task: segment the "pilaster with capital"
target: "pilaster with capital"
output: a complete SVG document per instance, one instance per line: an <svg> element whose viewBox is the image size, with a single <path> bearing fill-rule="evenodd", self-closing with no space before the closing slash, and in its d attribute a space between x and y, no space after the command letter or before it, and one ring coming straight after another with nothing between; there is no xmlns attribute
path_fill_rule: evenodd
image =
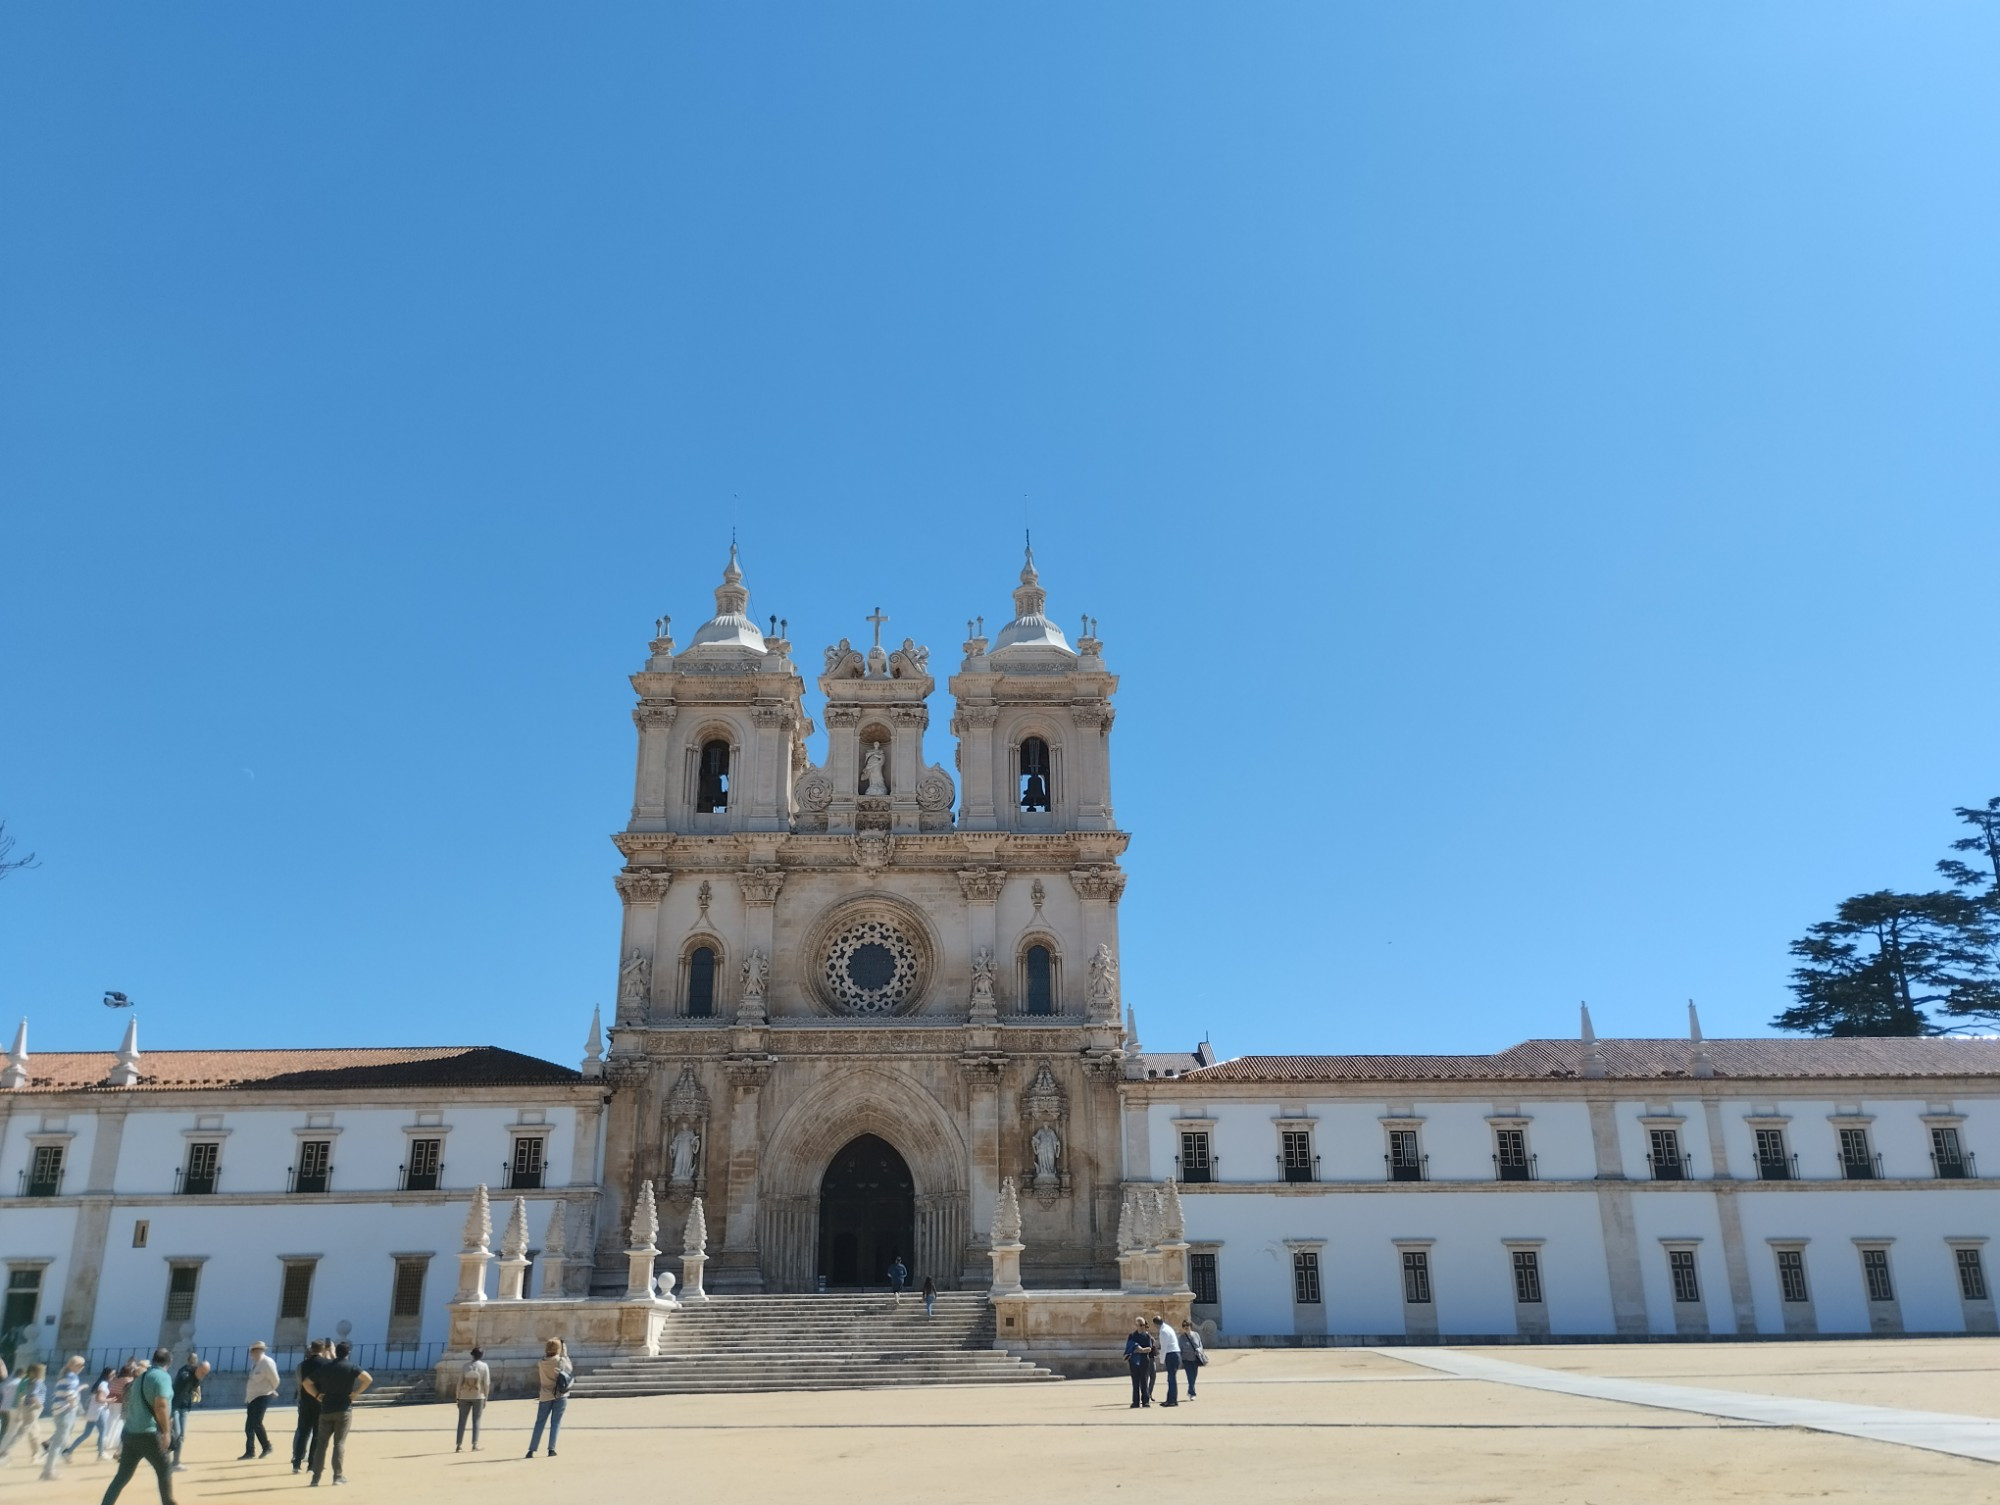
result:
<svg viewBox="0 0 2000 1505"><path fill-rule="evenodd" d="M1006 882L1006 872L997 868L959 869L957 875L967 907L968 954L977 959L984 951L989 967L997 972L999 961L997 921L997 904ZM968 1020L975 1025L995 1023L997 1014L990 986L983 1000L975 981L974 996L969 1005Z"/></svg>
<svg viewBox="0 0 2000 1505"><path fill-rule="evenodd" d="M762 1055L727 1060L725 1068L730 1087L730 1100L725 1223L722 1249L714 1262L714 1278L728 1290L762 1290L757 1237L759 1217L761 1092L774 1058Z"/></svg>
<svg viewBox="0 0 2000 1505"><path fill-rule="evenodd" d="M762 975L753 985L746 970L737 979L738 999L737 1024L760 1025L768 1019L768 989L772 978L775 949L775 906L786 879L785 871L770 865L756 865L736 874L744 905L744 964L755 958L761 963Z"/></svg>
<svg viewBox="0 0 2000 1505"><path fill-rule="evenodd" d="M638 732L637 765L635 780L635 801L632 811L633 822L664 823L666 817L667 779L670 734L678 709L673 703L648 699L641 702L631 713Z"/></svg>
<svg viewBox="0 0 2000 1505"><path fill-rule="evenodd" d="M1070 871L1069 880L1079 898L1083 921L1086 958L1095 958L1100 946L1107 947L1115 963L1118 947L1115 906L1125 887L1127 875L1113 864L1081 866ZM1110 998L1110 1013L1106 1013L1100 1000L1092 1000L1088 1012L1093 1022L1118 1022L1116 992Z"/></svg>
<svg viewBox="0 0 2000 1505"><path fill-rule="evenodd" d="M977 1239L977 1230L986 1229L993 1216L1000 1187L1000 1079L1005 1057L983 1053L960 1057L960 1071L967 1084L970 1218Z"/></svg>
<svg viewBox="0 0 2000 1505"><path fill-rule="evenodd" d="M1069 716L1076 733L1073 742L1076 759L1077 820L1081 829L1110 830L1113 826L1111 796L1109 787L1110 763L1108 752L1108 734L1116 714L1107 700L1092 700L1072 703Z"/></svg>
<svg viewBox="0 0 2000 1505"><path fill-rule="evenodd" d="M962 763L960 828L967 830L989 831L998 828L992 729L997 724L997 709L991 705L968 704L961 701L950 728L959 737Z"/></svg>

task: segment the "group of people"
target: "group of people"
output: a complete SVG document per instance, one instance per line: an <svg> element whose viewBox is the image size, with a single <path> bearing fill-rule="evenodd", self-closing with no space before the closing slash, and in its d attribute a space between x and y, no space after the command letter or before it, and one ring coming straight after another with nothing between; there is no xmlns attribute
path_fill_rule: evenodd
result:
<svg viewBox="0 0 2000 1505"><path fill-rule="evenodd" d="M172 1379L165 1377L173 1355L162 1348L149 1360L136 1357L121 1366L105 1366L93 1384L84 1380L87 1361L81 1355L69 1358L52 1382L47 1379L47 1366L35 1361L13 1376L0 1362L0 1461L8 1457L16 1446L26 1444L29 1461L42 1457L42 1478L53 1478L79 1447L95 1436L99 1462L117 1448L123 1461L129 1436L136 1463L157 1453L162 1478L178 1467L189 1410L200 1402L200 1386L210 1367L193 1351ZM149 1394L138 1409L146 1413L135 1418L133 1396L138 1381L156 1370L162 1376L151 1389L165 1389L164 1415L154 1416ZM42 1425L45 1410L51 1433L44 1438Z"/></svg>
<svg viewBox="0 0 2000 1505"><path fill-rule="evenodd" d="M1178 1380L1185 1374L1188 1400L1195 1399L1198 1370L1205 1365L1205 1348L1200 1334L1191 1321L1182 1322L1178 1332L1170 1319L1158 1315L1139 1318L1126 1342L1124 1351L1132 1386L1131 1409L1152 1406L1158 1373L1164 1368L1167 1378L1167 1393L1162 1405L1168 1408L1179 1405Z"/></svg>

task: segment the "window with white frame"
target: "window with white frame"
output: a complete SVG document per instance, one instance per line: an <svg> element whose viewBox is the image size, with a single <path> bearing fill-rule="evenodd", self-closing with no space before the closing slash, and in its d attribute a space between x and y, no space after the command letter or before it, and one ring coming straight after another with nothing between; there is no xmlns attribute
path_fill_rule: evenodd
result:
<svg viewBox="0 0 2000 1505"><path fill-rule="evenodd" d="M1310 1126L1282 1127L1280 1133L1280 1162L1282 1179L1287 1182L1310 1182L1315 1180L1313 1142Z"/></svg>
<svg viewBox="0 0 2000 1505"><path fill-rule="evenodd" d="M1648 1130L1649 1150L1648 1163L1653 1178L1657 1180L1687 1180L1685 1162L1682 1152L1680 1134L1676 1126L1656 1126Z"/></svg>
<svg viewBox="0 0 2000 1505"><path fill-rule="evenodd" d="M1178 1180L1190 1184L1210 1182L1213 1178L1213 1158L1211 1152L1210 1133L1207 1128L1184 1128L1179 1132L1180 1151L1178 1159Z"/></svg>
<svg viewBox="0 0 2000 1505"><path fill-rule="evenodd" d="M1840 1126L1837 1131L1840 1162L1844 1179L1877 1179L1879 1166L1873 1153L1868 1128L1864 1125Z"/></svg>
<svg viewBox="0 0 2000 1505"><path fill-rule="evenodd" d="M1959 1127L1954 1124L1933 1124L1930 1129L1931 1153L1935 1177L1942 1179L1964 1179L1973 1175L1970 1159L1964 1151Z"/></svg>
<svg viewBox="0 0 2000 1505"><path fill-rule="evenodd" d="M1525 1127L1518 1125L1498 1125L1493 1128L1494 1142L1494 1160L1496 1180L1532 1180L1532 1163L1527 1144Z"/></svg>
<svg viewBox="0 0 2000 1505"><path fill-rule="evenodd" d="M1768 1180L1793 1180L1791 1159L1783 1126L1771 1125L1753 1129L1754 1149L1759 1179Z"/></svg>

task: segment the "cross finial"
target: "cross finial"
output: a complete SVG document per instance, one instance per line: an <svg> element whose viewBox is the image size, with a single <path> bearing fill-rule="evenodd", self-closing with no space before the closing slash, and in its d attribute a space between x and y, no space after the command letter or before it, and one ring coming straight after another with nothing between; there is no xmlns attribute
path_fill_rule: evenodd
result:
<svg viewBox="0 0 2000 1505"><path fill-rule="evenodd" d="M873 614L863 618L874 625L874 647L880 648L881 627L890 619L887 615L882 613L879 604L874 610Z"/></svg>

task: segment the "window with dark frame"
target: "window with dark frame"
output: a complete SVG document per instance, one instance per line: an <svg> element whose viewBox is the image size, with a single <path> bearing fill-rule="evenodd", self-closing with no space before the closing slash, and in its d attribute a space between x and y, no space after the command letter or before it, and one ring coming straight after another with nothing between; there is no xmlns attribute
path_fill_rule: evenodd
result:
<svg viewBox="0 0 2000 1505"><path fill-rule="evenodd" d="M1810 1300L1803 1254L1801 1249L1780 1249L1775 1251L1776 1265L1780 1281L1782 1301L1802 1305Z"/></svg>
<svg viewBox="0 0 2000 1505"><path fill-rule="evenodd" d="M1660 1180L1686 1180L1684 1162L1681 1154L1679 1130L1671 1127L1656 1127L1649 1131L1650 1154L1649 1159L1653 1178Z"/></svg>
<svg viewBox="0 0 2000 1505"><path fill-rule="evenodd" d="M1954 1249L1956 1269L1962 1298L1967 1301L1983 1302L1990 1299L1989 1288L1984 1272L1980 1249L1976 1246L1959 1246Z"/></svg>
<svg viewBox="0 0 2000 1505"><path fill-rule="evenodd" d="M1839 1149L1844 1178L1849 1179L1875 1179L1875 1171L1868 1131L1865 1127L1843 1127L1838 1130Z"/></svg>
<svg viewBox="0 0 2000 1505"><path fill-rule="evenodd" d="M1212 1180L1212 1165L1208 1132L1201 1130L1183 1130L1180 1135L1181 1148L1178 1179L1184 1183L1206 1183Z"/></svg>
<svg viewBox="0 0 2000 1505"><path fill-rule="evenodd" d="M510 1190L525 1190L540 1189L543 1181L545 1138L540 1134L521 1134L515 1136L512 1163L510 1169Z"/></svg>
<svg viewBox="0 0 2000 1505"><path fill-rule="evenodd" d="M295 1260L285 1262L281 1290L279 1318L303 1321L309 1317L311 1293L317 1261L307 1260Z"/></svg>
<svg viewBox="0 0 2000 1505"><path fill-rule="evenodd" d="M1754 1130L1755 1155L1760 1179L1781 1180L1791 1179L1789 1158L1784 1131L1781 1127L1762 1127Z"/></svg>
<svg viewBox="0 0 2000 1505"><path fill-rule="evenodd" d="M392 1293L391 1316L401 1318L421 1317L423 1292L428 1260L423 1258L398 1258L395 1262L395 1272Z"/></svg>
<svg viewBox="0 0 2000 1505"><path fill-rule="evenodd" d="M1935 1174L1940 1178L1959 1179L1968 1177L1968 1168L1964 1155L1958 1127L1947 1125L1933 1125L1930 1131Z"/></svg>
<svg viewBox="0 0 2000 1505"><path fill-rule="evenodd" d="M0 1331L18 1334L33 1326L38 1316L42 1281L42 1270L40 1266L10 1268L4 1304L0 1306Z"/></svg>
<svg viewBox="0 0 2000 1505"><path fill-rule="evenodd" d="M1895 1300L1887 1249L1878 1248L1864 1248L1860 1253L1869 1302L1884 1303Z"/></svg>
<svg viewBox="0 0 2000 1505"><path fill-rule="evenodd" d="M728 742L715 738L703 744L699 755L696 809L698 813L726 813L729 802L730 748Z"/></svg>
<svg viewBox="0 0 2000 1505"><path fill-rule="evenodd" d="M1524 1129L1517 1127L1495 1128L1495 1159L1498 1180L1529 1180L1529 1163Z"/></svg>
<svg viewBox="0 0 2000 1505"><path fill-rule="evenodd" d="M1190 1283L1194 1292L1193 1301L1198 1304L1216 1305L1219 1300L1217 1270L1217 1257L1215 1251L1194 1251L1190 1257Z"/></svg>
<svg viewBox="0 0 2000 1505"><path fill-rule="evenodd" d="M689 980L686 1012L689 1017L713 1017L715 1010L715 983L717 967L717 955L713 948L700 945L689 956Z"/></svg>
<svg viewBox="0 0 2000 1505"><path fill-rule="evenodd" d="M329 1188L331 1140L302 1140L299 1145L298 1166L294 1177L293 1191L303 1193L324 1192Z"/></svg>
<svg viewBox="0 0 2000 1505"><path fill-rule="evenodd" d="M1293 1254L1294 1296L1295 1305L1318 1305L1322 1303L1319 1258L1317 1250L1295 1250Z"/></svg>
<svg viewBox="0 0 2000 1505"><path fill-rule="evenodd" d="M1025 956L1026 988L1026 1012L1031 1015L1051 1015L1055 1013L1053 989L1053 954L1047 946L1040 944L1028 946Z"/></svg>
<svg viewBox="0 0 2000 1505"><path fill-rule="evenodd" d="M1512 1267L1516 1303L1521 1304L1541 1304L1544 1298L1540 1272L1538 1251L1533 1249L1517 1249L1512 1252Z"/></svg>
<svg viewBox="0 0 2000 1505"><path fill-rule="evenodd" d="M181 1190L183 1194L198 1195L215 1193L218 1178L220 1141L191 1141L188 1146Z"/></svg>
<svg viewBox="0 0 2000 1505"><path fill-rule="evenodd" d="M1430 1275L1427 1250L1404 1250L1401 1256L1404 1300L1406 1304L1430 1304L1432 1299Z"/></svg>
<svg viewBox="0 0 2000 1505"><path fill-rule="evenodd" d="M1675 1302L1681 1304L1695 1304L1701 1301L1695 1253L1687 1249L1668 1250L1669 1266Z"/></svg>
<svg viewBox="0 0 2000 1505"><path fill-rule="evenodd" d="M172 1323L183 1323L193 1320L201 1266L197 1263L174 1263L169 1265L169 1278L165 1309L165 1321Z"/></svg>
<svg viewBox="0 0 2000 1505"><path fill-rule="evenodd" d="M1391 1180L1409 1181L1422 1179L1422 1162L1417 1130L1411 1128L1397 1128L1388 1130L1388 1162Z"/></svg>
<svg viewBox="0 0 2000 1505"><path fill-rule="evenodd" d="M433 1191L439 1188L441 1169L441 1137L412 1138L409 1144L405 1189L415 1191Z"/></svg>
<svg viewBox="0 0 2000 1505"><path fill-rule="evenodd" d="M1281 1154L1283 1179L1287 1182L1310 1182L1314 1180L1312 1137L1309 1130L1287 1130L1281 1131Z"/></svg>
<svg viewBox="0 0 2000 1505"><path fill-rule="evenodd" d="M59 1195L62 1178L65 1147L60 1143L35 1145L26 1182L26 1195L33 1197L51 1197Z"/></svg>

